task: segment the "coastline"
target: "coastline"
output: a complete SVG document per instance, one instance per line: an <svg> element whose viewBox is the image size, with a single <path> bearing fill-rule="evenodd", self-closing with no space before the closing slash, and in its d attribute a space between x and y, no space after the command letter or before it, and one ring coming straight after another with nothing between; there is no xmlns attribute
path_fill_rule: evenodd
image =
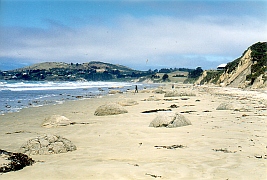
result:
<svg viewBox="0 0 267 180"><path fill-rule="evenodd" d="M163 179L266 179L267 155L267 124L266 120L267 116L266 104L267 98L263 98L265 94L256 97L252 92L228 88L219 88L204 86L200 87L196 86L176 84L176 90L195 93L197 96L182 97L171 97L167 98L162 94L153 93L152 90L135 93L131 91L121 94L107 95L102 97L75 101L68 101L61 104L27 108L14 113L10 113L0 116L0 139L1 149L13 152L17 152L21 145L31 138L46 134L57 134L70 140L76 145L77 150L61 154L45 155L30 155L37 163L18 171L1 174L0 178L9 179L150 179L156 177ZM173 103L180 107L171 110L182 114L191 121L193 125L175 128L157 128L149 127L149 123L155 118L158 113L140 113L143 111L155 109L168 109ZM129 113L106 116L95 116L94 112L99 106L109 102L117 102L126 98L134 99L139 105L125 106ZM42 127L43 120L52 115L62 115L77 123L87 123L54 128L46 128ZM240 110L228 110L220 111L215 109L223 102L239 105ZM170 146L173 145L182 145L186 148L176 149L157 148L154 146ZM143 101L151 96L159 99L155 101ZM170 83L162 88L168 91L172 90Z"/></svg>

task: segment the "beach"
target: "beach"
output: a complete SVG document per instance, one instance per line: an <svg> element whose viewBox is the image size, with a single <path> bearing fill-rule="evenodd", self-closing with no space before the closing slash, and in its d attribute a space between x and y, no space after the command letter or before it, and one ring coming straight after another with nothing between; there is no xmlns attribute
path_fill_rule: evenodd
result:
<svg viewBox="0 0 267 180"><path fill-rule="evenodd" d="M267 96L266 91L246 91L234 88L227 88L176 84L173 90L171 84L162 87L161 91L174 91L181 92L180 96L164 97L164 93L156 93L151 89L136 92L130 91L88 99L73 101L68 101L61 104L50 105L23 109L18 112L9 113L0 116L0 148L12 152L16 152L30 139L48 134L59 135L69 140L76 146L76 150L64 153L45 155L29 155L36 163L21 170L0 174L0 179L225 179L267 179ZM160 127L156 128L148 126L158 114L166 112L141 113L146 110L170 110L179 113L191 121L192 125L173 128ZM109 102L116 103L125 99L131 99L139 103L131 106L122 106L129 112L124 114L101 116L94 115L96 108ZM58 115L66 117L75 123L65 126L47 128L42 126L44 120L53 115ZM222 110L217 109L222 102L232 104L233 108ZM169 108L175 104L175 108Z"/></svg>

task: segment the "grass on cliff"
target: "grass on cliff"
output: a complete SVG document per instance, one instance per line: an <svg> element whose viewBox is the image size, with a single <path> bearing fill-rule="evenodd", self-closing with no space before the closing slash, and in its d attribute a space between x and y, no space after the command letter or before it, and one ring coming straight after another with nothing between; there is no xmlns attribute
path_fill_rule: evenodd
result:
<svg viewBox="0 0 267 180"><path fill-rule="evenodd" d="M253 64L251 67L251 74L246 76L246 80L251 81L251 84L253 84L254 80L262 74L266 73L267 69L267 42L262 42L264 43L259 42L251 46L251 51L252 49L251 55L253 63ZM267 78L264 78L265 82L267 79Z"/></svg>
<svg viewBox="0 0 267 180"><path fill-rule="evenodd" d="M223 72L224 71L210 70L212 71L207 71L207 76L206 76L201 80L200 84L204 84L205 82L209 82L214 84L218 84L217 83L220 77Z"/></svg>

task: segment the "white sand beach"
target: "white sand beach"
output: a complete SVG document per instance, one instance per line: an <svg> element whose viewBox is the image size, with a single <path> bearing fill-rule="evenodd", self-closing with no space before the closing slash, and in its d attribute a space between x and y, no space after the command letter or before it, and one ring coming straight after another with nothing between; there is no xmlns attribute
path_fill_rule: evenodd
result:
<svg viewBox="0 0 267 180"><path fill-rule="evenodd" d="M11 113L0 116L0 149L17 153L21 146L30 139L47 134L59 135L71 141L77 148L76 150L58 154L42 155L29 155L35 162L32 166L28 166L20 170L0 174L0 179L32 179L36 180L43 179L139 179L230 179L248 179L260 180L267 179L267 96L266 91L246 91L230 88L225 88L202 86L176 85L174 90L195 94L195 96L164 97L164 94L156 94L151 90L137 93L129 92L121 94L109 95L104 97L66 102L62 104L23 109L19 112ZM160 113L169 113L167 112L141 113L141 112L156 109L170 109L181 114L191 121L192 125L174 128L158 127L160 128L149 127L150 122ZM94 115L95 110L101 105L110 102L118 102L126 98L135 100L138 104L130 106L122 106L129 112L123 114L103 116ZM64 126L47 128L42 126L45 119L53 115L64 116L74 123L68 126ZM227 110L215 110L222 103L230 103L234 108ZM158 101L143 101L151 96L157 97ZM163 90L172 91L171 85L163 86ZM169 108L175 104L178 108Z"/></svg>

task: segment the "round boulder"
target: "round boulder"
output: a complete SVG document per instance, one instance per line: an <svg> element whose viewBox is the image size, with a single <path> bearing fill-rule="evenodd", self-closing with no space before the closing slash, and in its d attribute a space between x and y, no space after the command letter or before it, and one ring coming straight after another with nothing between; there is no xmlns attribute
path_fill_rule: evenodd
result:
<svg viewBox="0 0 267 180"><path fill-rule="evenodd" d="M159 89L155 89L153 92L157 94L163 94L167 91L165 91L161 88L157 88Z"/></svg>
<svg viewBox="0 0 267 180"><path fill-rule="evenodd" d="M222 103L215 109L218 110L234 110L235 109L233 105L229 103Z"/></svg>
<svg viewBox="0 0 267 180"><path fill-rule="evenodd" d="M53 115L50 117L45 119L45 120L42 126L48 128L62 126L66 126L71 124L72 123L69 119L64 116L57 115Z"/></svg>
<svg viewBox="0 0 267 180"><path fill-rule="evenodd" d="M45 155L54 154L65 153L69 151L73 151L76 150L76 146L69 140L60 136L54 135L46 135L44 136L35 138L28 140L25 144L20 147L19 152L24 153L30 155Z"/></svg>
<svg viewBox="0 0 267 180"><path fill-rule="evenodd" d="M191 123L187 118L182 115L178 113L169 112L165 112L163 113L159 113L155 119L150 123L149 127L164 127L171 128L184 126L191 125Z"/></svg>
<svg viewBox="0 0 267 180"><path fill-rule="evenodd" d="M180 96L180 93L178 91L172 90L171 91L167 91L164 96L165 97L175 97Z"/></svg>
<svg viewBox="0 0 267 180"><path fill-rule="evenodd" d="M119 105L124 106L131 106L139 104L136 102L138 101L136 101L132 99L123 99L122 101L118 102Z"/></svg>
<svg viewBox="0 0 267 180"><path fill-rule="evenodd" d="M129 112L120 105L115 103L109 103L98 107L95 112L94 115L99 116L114 115L126 113L127 113Z"/></svg>
<svg viewBox="0 0 267 180"><path fill-rule="evenodd" d="M155 96L149 96L148 98L143 100L144 101L160 101L160 99Z"/></svg>

